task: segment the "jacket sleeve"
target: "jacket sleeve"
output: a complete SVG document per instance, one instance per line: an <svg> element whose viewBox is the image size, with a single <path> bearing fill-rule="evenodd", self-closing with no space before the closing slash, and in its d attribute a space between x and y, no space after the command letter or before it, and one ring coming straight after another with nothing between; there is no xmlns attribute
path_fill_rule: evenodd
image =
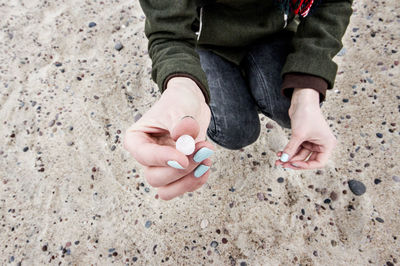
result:
<svg viewBox="0 0 400 266"><path fill-rule="evenodd" d="M176 76L181 76L188 77L195 81L202 91L205 97L207 103L209 103L209 93L207 79L205 74L201 67L199 57L195 50L196 34L192 29L192 24L195 20L197 15L195 1L187 0L140 0L141 7L146 16L145 27L145 34L148 39L148 45L149 55L152 61L152 78L157 84L162 94L166 88L166 85L169 79Z"/></svg>
<svg viewBox="0 0 400 266"><path fill-rule="evenodd" d="M294 34L291 45L291 52L289 53L281 73L283 79L282 90L282 94L290 98L294 88L313 88L320 92L320 102L325 101L326 90L333 88L337 70L337 65L332 59L340 50L343 46L341 40L349 23L350 17L352 13L352 4L353 0L322 0L309 15L301 19L296 33Z"/></svg>

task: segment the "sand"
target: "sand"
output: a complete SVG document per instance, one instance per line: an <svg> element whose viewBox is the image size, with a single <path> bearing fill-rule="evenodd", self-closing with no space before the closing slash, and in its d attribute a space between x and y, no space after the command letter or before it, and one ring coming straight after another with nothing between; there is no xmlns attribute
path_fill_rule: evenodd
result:
<svg viewBox="0 0 400 266"><path fill-rule="evenodd" d="M354 14L343 42L345 47L335 59L339 66L335 89L329 92L323 110L339 142L328 166L323 170L302 171L286 170L274 167L275 153L284 147L290 134L262 115L262 132L257 142L239 151L231 151L218 147L213 159L212 173L207 183L200 189L169 201L155 199L157 191L146 183L141 166L122 148L122 138L125 130L161 96L156 86L150 79L151 63L147 53L147 40L144 35L144 16L137 1L54 1L22 0L18 1L3 1L0 5L0 179L0 209L1 233L0 264L25 265L61 264L92 265L261 265L398 265L400 260L400 168L400 109L399 53L400 33L399 2L395 0L366 2L354 1ZM353 178L366 185L366 194L356 196L350 191L347 182ZM124 48L118 51L113 48L119 41ZM90 21L98 25L89 28ZM274 128L266 129L267 122Z"/></svg>

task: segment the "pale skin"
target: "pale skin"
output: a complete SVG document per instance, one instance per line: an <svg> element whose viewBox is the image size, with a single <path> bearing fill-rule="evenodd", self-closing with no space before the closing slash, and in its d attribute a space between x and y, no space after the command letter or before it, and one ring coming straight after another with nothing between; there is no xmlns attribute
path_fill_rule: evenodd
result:
<svg viewBox="0 0 400 266"><path fill-rule="evenodd" d="M162 200L170 200L187 192L195 191L207 181L210 174L210 170L198 178L194 178L194 171L199 164L211 166L212 162L210 157L198 163L193 160L193 156L199 149L206 147L215 151L215 146L206 140L206 133L211 117L211 112L200 89L193 80L183 77L174 77L167 83L167 88L156 103L135 123L126 131L123 143L125 148L144 168L144 176L149 184L158 189L157 193ZM316 90L309 88L296 88L293 93L289 113L291 119L292 135L284 150L277 153L279 157L284 153L289 155L288 162L282 162L278 157L274 165L300 170L321 168L325 166L336 144L336 140L322 114L319 104L319 94ZM175 149L175 141L183 134L191 135L196 140L196 149L192 155L187 156ZM166 163L171 160L178 162L184 169L180 170L171 167Z"/></svg>

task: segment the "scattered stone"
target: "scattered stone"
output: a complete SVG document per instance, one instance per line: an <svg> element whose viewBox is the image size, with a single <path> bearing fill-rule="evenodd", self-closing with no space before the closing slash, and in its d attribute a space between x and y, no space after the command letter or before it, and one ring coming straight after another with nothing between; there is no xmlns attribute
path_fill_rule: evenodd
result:
<svg viewBox="0 0 400 266"><path fill-rule="evenodd" d="M89 26L89 28L95 27L97 24L94 22L90 22L88 26Z"/></svg>
<svg viewBox="0 0 400 266"><path fill-rule="evenodd" d="M266 125L266 128L269 129L273 129L274 127L272 123L268 122Z"/></svg>
<svg viewBox="0 0 400 266"><path fill-rule="evenodd" d="M398 176L394 176L392 177L393 181L398 182L400 182L400 177Z"/></svg>
<svg viewBox="0 0 400 266"><path fill-rule="evenodd" d="M149 228L152 224L152 222L150 221L146 221L145 226L147 228Z"/></svg>
<svg viewBox="0 0 400 266"><path fill-rule="evenodd" d="M324 203L327 204L331 203L331 200L328 198L324 200Z"/></svg>
<svg viewBox="0 0 400 266"><path fill-rule="evenodd" d="M136 114L134 118L134 122L137 122L142 116L143 115L139 113L137 114Z"/></svg>
<svg viewBox="0 0 400 266"><path fill-rule="evenodd" d="M343 101L345 103L349 102L349 99L345 98L341 101Z"/></svg>
<svg viewBox="0 0 400 266"><path fill-rule="evenodd" d="M382 218L378 217L375 218L378 222L383 223L384 223L384 220Z"/></svg>
<svg viewBox="0 0 400 266"><path fill-rule="evenodd" d="M261 201L265 200L263 199L265 198L263 193L259 192L258 194L257 192L257 198Z"/></svg>
<svg viewBox="0 0 400 266"><path fill-rule="evenodd" d="M45 245L42 247L42 251L45 252L46 252L48 248L47 245Z"/></svg>
<svg viewBox="0 0 400 266"><path fill-rule="evenodd" d="M241 261L240 266L247 266L247 263L246 262L242 262Z"/></svg>
<svg viewBox="0 0 400 266"><path fill-rule="evenodd" d="M338 194L336 192L332 191L330 194L330 198L332 201L336 201L338 197Z"/></svg>
<svg viewBox="0 0 400 266"><path fill-rule="evenodd" d="M225 238L222 238L222 243L225 244L229 241Z"/></svg>
<svg viewBox="0 0 400 266"><path fill-rule="evenodd" d="M283 177L279 177L277 180L278 183L283 183L284 182L284 178Z"/></svg>
<svg viewBox="0 0 400 266"><path fill-rule="evenodd" d="M383 136L383 134L381 133L376 133L376 135L378 138L382 138Z"/></svg>
<svg viewBox="0 0 400 266"><path fill-rule="evenodd" d="M200 227L203 229L207 227L208 225L208 220L207 219L203 219L201 222Z"/></svg>
<svg viewBox="0 0 400 266"><path fill-rule="evenodd" d="M374 181L375 184L378 184L382 182L380 179L376 178Z"/></svg>
<svg viewBox="0 0 400 266"><path fill-rule="evenodd" d="M23 150L23 152L27 152L29 149L29 147L24 147Z"/></svg>
<svg viewBox="0 0 400 266"><path fill-rule="evenodd" d="M351 180L347 182L349 183L348 184L350 189L355 195L359 196L365 193L366 192L366 188L364 184L360 181L355 180Z"/></svg>
<svg viewBox="0 0 400 266"><path fill-rule="evenodd" d="M53 64L57 67L63 66L62 65L62 63L60 62L56 62Z"/></svg>
<svg viewBox="0 0 400 266"><path fill-rule="evenodd" d="M210 245L211 247L216 248L218 246L218 242L216 241L212 241Z"/></svg>
<svg viewBox="0 0 400 266"><path fill-rule="evenodd" d="M75 241L74 244L77 245L81 242L79 241Z"/></svg>
<svg viewBox="0 0 400 266"><path fill-rule="evenodd" d="M115 50L119 51L123 49L124 46L119 42L117 42L114 47L115 49Z"/></svg>

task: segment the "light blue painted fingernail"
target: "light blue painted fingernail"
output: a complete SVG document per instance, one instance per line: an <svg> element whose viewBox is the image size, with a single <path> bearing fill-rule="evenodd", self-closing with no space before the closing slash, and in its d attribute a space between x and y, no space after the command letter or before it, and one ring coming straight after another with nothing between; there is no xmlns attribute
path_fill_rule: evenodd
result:
<svg viewBox="0 0 400 266"><path fill-rule="evenodd" d="M184 169L177 161L171 160L167 162L168 165L174 168L179 169Z"/></svg>
<svg viewBox="0 0 400 266"><path fill-rule="evenodd" d="M289 155L285 153L284 152L281 156L280 160L283 162L287 162L289 159Z"/></svg>
<svg viewBox="0 0 400 266"><path fill-rule="evenodd" d="M210 167L206 166L201 164L202 165L199 165L196 169L194 173L194 176L197 178L201 177L205 172L207 172Z"/></svg>
<svg viewBox="0 0 400 266"><path fill-rule="evenodd" d="M193 160L196 162L200 162L206 159L212 155L215 152L208 148L204 147L197 151L198 152L194 155Z"/></svg>

